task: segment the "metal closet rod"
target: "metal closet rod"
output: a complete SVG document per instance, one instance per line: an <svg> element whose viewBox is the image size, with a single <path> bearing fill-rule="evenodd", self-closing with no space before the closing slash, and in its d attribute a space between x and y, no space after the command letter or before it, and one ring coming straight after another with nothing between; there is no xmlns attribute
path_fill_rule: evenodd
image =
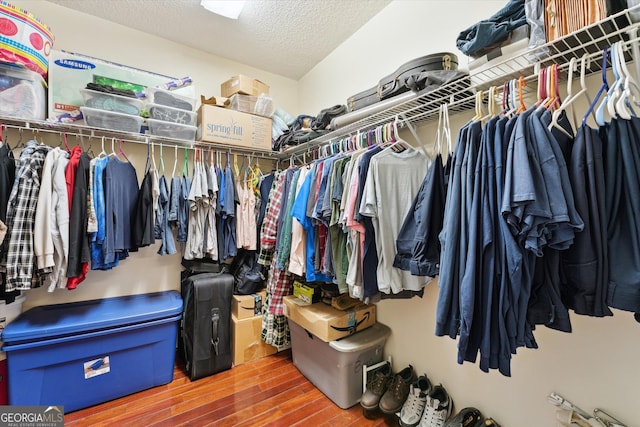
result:
<svg viewBox="0 0 640 427"><path fill-rule="evenodd" d="M10 124L2 123L0 126L4 129L14 129L21 133L27 131L37 134L43 132L53 134L57 134L61 137L65 135L81 139L85 138L99 140L106 139L111 139L128 143L160 145L181 148L191 150L208 150L254 157L266 159L274 161L279 160L272 154L268 154L246 148L230 146L222 144L210 144L205 142L195 141L177 141L155 137L148 135L140 135L139 139L133 139L110 135L108 130L104 130L104 135L97 135L95 129L87 129L88 133L84 133L79 128L79 132L70 129L70 131L48 127L32 127L27 121L26 125ZM5 140L4 131L1 139Z"/></svg>

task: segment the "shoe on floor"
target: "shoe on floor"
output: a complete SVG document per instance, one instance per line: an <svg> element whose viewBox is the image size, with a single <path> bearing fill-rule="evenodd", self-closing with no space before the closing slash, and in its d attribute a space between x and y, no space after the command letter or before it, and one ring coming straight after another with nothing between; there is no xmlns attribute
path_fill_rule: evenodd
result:
<svg viewBox="0 0 640 427"><path fill-rule="evenodd" d="M437 385L432 388L427 397L424 411L419 426L422 427L443 427L451 415L453 403L445 388L441 385ZM467 427L471 426L463 426Z"/></svg>
<svg viewBox="0 0 640 427"><path fill-rule="evenodd" d="M483 418L481 412L477 409L473 407L467 407L462 409L443 426L448 427L479 427L483 426Z"/></svg>
<svg viewBox="0 0 640 427"><path fill-rule="evenodd" d="M377 411L379 402L382 396L387 390L393 376L390 364L387 361L385 364L373 371L370 379L367 384L366 389L361 398L360 404L363 408L365 417L373 416L373 414Z"/></svg>
<svg viewBox="0 0 640 427"><path fill-rule="evenodd" d="M387 390L380 399L379 407L382 412L386 414L393 414L400 411L408 395L411 384L417 380L416 375L411 365L409 365L394 376Z"/></svg>
<svg viewBox="0 0 640 427"><path fill-rule="evenodd" d="M422 375L412 384L407 398L402 407L400 415L400 425L403 427L414 427L418 425L421 419L425 407L427 395L431 389L431 384L426 375Z"/></svg>

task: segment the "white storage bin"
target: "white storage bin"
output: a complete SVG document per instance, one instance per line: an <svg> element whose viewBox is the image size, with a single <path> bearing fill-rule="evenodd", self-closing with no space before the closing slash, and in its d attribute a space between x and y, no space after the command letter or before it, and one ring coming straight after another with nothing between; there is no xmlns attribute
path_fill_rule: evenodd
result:
<svg viewBox="0 0 640 427"><path fill-rule="evenodd" d="M154 120L158 120L181 124L191 126L195 126L197 123L197 113L182 109L174 108L158 104L149 104L147 108L148 109L149 117Z"/></svg>
<svg viewBox="0 0 640 427"><path fill-rule="evenodd" d="M148 126L150 134L156 136L179 139L191 141L195 139L197 128L196 126L192 126L151 119L147 119Z"/></svg>
<svg viewBox="0 0 640 427"><path fill-rule="evenodd" d="M385 342L390 333L390 329L385 325L378 323L362 331L340 340L325 342L311 334L295 322L288 320L291 333L291 346L293 363L300 372L322 392L341 408L345 409L353 406L359 402L363 393L363 365L371 365L382 361Z"/></svg>
<svg viewBox="0 0 640 427"><path fill-rule="evenodd" d="M80 109L84 117L85 122L87 126L126 132L139 133L143 120L140 116L102 110L92 108L84 106L79 108Z"/></svg>
<svg viewBox="0 0 640 427"><path fill-rule="evenodd" d="M146 91L147 99L149 103L162 105L194 112L196 103L196 99L183 95L179 94L173 91L152 87L148 87Z"/></svg>
<svg viewBox="0 0 640 427"><path fill-rule="evenodd" d="M118 95L87 89L80 89L81 93L86 107L103 110L135 115L139 115L144 103L142 100L136 98Z"/></svg>
<svg viewBox="0 0 640 427"><path fill-rule="evenodd" d="M46 101L44 81L40 74L18 66L4 63L0 63L0 116L13 117L26 120L45 120Z"/></svg>

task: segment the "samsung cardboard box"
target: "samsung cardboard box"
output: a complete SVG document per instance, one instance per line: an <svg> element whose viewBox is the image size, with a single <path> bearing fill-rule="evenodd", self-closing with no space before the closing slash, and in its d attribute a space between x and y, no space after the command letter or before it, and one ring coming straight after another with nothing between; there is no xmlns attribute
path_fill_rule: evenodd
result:
<svg viewBox="0 0 640 427"><path fill-rule="evenodd" d="M341 311L321 302L309 305L293 295L283 297L286 309L285 313L286 317L317 337L326 342L340 339L346 337L370 327L376 323L376 305L362 305L346 311Z"/></svg>
<svg viewBox="0 0 640 427"><path fill-rule="evenodd" d="M236 366L254 360L273 354L277 352L277 348L264 342L261 337L262 327L262 316L256 316L244 319L239 319L232 315L231 337L232 347L232 355L233 365Z"/></svg>
<svg viewBox="0 0 640 427"><path fill-rule="evenodd" d="M72 122L79 108L84 105L83 98L80 90L85 88L88 83L107 84L115 87L132 90L137 93L143 94L147 87L161 86L177 79L173 77L155 73L76 53L52 50L49 66L48 81L48 118L60 121ZM175 93L195 99L195 88L192 84L175 90Z"/></svg>
<svg viewBox="0 0 640 427"><path fill-rule="evenodd" d="M217 143L237 147L249 148L258 151L271 151L271 143L272 119L236 111L226 108L221 108L210 105L201 105L198 111L198 139L205 142Z"/></svg>
<svg viewBox="0 0 640 427"><path fill-rule="evenodd" d="M239 320L250 318L256 316L261 316L263 313L266 295L266 290L261 291L251 295L233 295L232 302L232 315L236 317Z"/></svg>
<svg viewBox="0 0 640 427"><path fill-rule="evenodd" d="M240 94L256 96L265 95L269 95L269 86L259 80L248 77L244 75L236 75L221 84L221 95L228 98L235 94Z"/></svg>

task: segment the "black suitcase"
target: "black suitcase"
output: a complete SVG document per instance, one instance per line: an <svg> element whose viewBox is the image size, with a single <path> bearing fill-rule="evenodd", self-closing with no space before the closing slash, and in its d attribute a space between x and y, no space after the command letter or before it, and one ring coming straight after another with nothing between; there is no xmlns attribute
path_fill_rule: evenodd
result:
<svg viewBox="0 0 640 427"><path fill-rule="evenodd" d="M450 70L453 71L457 70L458 64L458 60L456 54L444 52L440 53L432 54L416 58L401 65L397 70L380 80L378 86L378 95L381 100L406 92L409 90L419 91L423 89L415 84L417 77L422 74L434 71Z"/></svg>
<svg viewBox="0 0 640 427"><path fill-rule="evenodd" d="M365 107L376 103L381 100L379 96L378 86L365 90L349 97L347 101L347 104L349 112L352 112Z"/></svg>
<svg viewBox="0 0 640 427"><path fill-rule="evenodd" d="M233 293L234 280L232 275L227 273L202 273L186 277L181 284L184 303L184 308L181 331L181 352L185 362L186 370L191 380L202 378L218 372L230 369L232 364L232 353L230 336L231 328L231 301Z"/></svg>
<svg viewBox="0 0 640 427"><path fill-rule="evenodd" d="M347 103L350 113L357 110L411 90L419 92L427 88L432 89L436 86L450 82L463 76L463 73L457 73L458 59L455 54L444 52L416 58L403 64L392 73L380 80L378 85L358 93L348 98Z"/></svg>

